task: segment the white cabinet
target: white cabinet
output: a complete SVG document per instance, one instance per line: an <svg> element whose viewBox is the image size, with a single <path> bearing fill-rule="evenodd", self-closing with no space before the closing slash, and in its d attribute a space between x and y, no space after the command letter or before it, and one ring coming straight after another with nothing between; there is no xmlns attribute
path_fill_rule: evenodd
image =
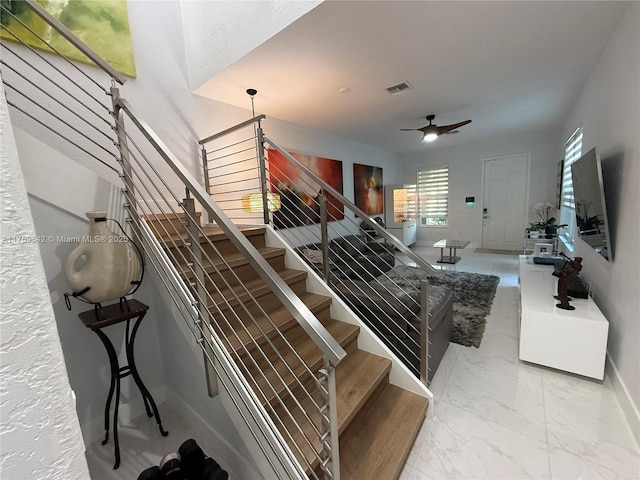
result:
<svg viewBox="0 0 640 480"><path fill-rule="evenodd" d="M606 319L592 299L574 299L571 303L576 310L564 310L555 306L560 302L553 297L557 294L557 278L552 276L553 266L534 264L531 256L520 255L519 260L519 300L518 304L520 316L519 323L519 359L600 380L604 379L604 368L609 324Z"/></svg>
<svg viewBox="0 0 640 480"><path fill-rule="evenodd" d="M415 244L417 239L417 223L415 219L415 203L416 195L415 186L387 186L385 189L385 199L386 227L387 231L398 238L406 247Z"/></svg>
<svg viewBox="0 0 640 480"><path fill-rule="evenodd" d="M387 228L386 230L390 233L395 236L406 246L410 246L416 243L417 237L417 229L415 220L409 220L404 222L401 228Z"/></svg>

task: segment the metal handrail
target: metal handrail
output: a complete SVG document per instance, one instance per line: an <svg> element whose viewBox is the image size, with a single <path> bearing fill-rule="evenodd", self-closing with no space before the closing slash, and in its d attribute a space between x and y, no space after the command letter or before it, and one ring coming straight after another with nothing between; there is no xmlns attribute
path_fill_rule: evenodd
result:
<svg viewBox="0 0 640 480"><path fill-rule="evenodd" d="M116 105L127 113L128 117L153 146L157 152L200 203L210 216L227 235L237 249L246 256L251 265L284 305L288 307L298 322L335 367L346 355L345 351L313 314L254 247L242 234L239 228L229 221L223 210L213 202L208 194L185 167L166 146L150 127L137 115L132 107L125 99L119 98Z"/></svg>
<svg viewBox="0 0 640 480"><path fill-rule="evenodd" d="M204 144L214 140L225 136L236 131L260 121L267 117L264 115L259 115L239 124L233 126L225 130L209 136L205 138L198 141L199 146Z"/></svg>

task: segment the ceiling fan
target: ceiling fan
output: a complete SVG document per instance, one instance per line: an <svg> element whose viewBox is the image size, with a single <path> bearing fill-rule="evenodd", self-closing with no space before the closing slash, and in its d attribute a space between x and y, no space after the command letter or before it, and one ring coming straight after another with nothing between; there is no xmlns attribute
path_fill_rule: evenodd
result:
<svg viewBox="0 0 640 480"><path fill-rule="evenodd" d="M471 123L471 120L467 120L459 123L443 126L432 125L432 121L435 119L435 115L429 115L425 117L429 121L429 125L423 127L418 129L399 129L405 131L421 131L423 134L422 141L431 142L435 140L438 136L449 133L458 128L465 125Z"/></svg>

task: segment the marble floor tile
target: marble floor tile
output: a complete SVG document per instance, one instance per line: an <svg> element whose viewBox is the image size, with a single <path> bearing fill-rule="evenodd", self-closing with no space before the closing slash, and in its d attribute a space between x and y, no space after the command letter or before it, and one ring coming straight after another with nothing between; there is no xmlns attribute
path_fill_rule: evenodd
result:
<svg viewBox="0 0 640 480"><path fill-rule="evenodd" d="M461 361L457 362L451 374L445 390L440 400L473 413L485 419L546 443L547 436L544 407L542 382L530 381L479 367L475 363Z"/></svg>
<svg viewBox="0 0 640 480"><path fill-rule="evenodd" d="M549 450L552 478L565 479L621 479L636 480L640 478L640 455L637 449L631 448L625 448L614 442L585 440L558 429L554 429L549 431Z"/></svg>
<svg viewBox="0 0 640 480"><path fill-rule="evenodd" d="M409 466L413 467L408 478L435 479L545 479L550 478L547 447L545 443L502 426L475 414L441 401L438 416L420 432L415 447L408 459Z"/></svg>

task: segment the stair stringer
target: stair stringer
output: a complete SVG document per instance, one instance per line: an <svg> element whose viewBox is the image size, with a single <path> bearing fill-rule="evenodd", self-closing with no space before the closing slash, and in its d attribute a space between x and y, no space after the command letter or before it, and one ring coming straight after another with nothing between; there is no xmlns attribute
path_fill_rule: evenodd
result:
<svg viewBox="0 0 640 480"><path fill-rule="evenodd" d="M305 262L301 260L287 241L269 225L267 225L265 234L266 245L274 247L281 247L286 249L285 263L288 268L300 269L308 272L307 281L307 291L332 297L331 308L331 317L337 320L357 325L361 328L357 341L359 349L387 358L392 361L392 367L389 376L389 383L424 397L429 400L426 418L427 422L433 418L434 398L433 394L395 355L377 336L350 308L346 303L327 286L319 275Z"/></svg>

